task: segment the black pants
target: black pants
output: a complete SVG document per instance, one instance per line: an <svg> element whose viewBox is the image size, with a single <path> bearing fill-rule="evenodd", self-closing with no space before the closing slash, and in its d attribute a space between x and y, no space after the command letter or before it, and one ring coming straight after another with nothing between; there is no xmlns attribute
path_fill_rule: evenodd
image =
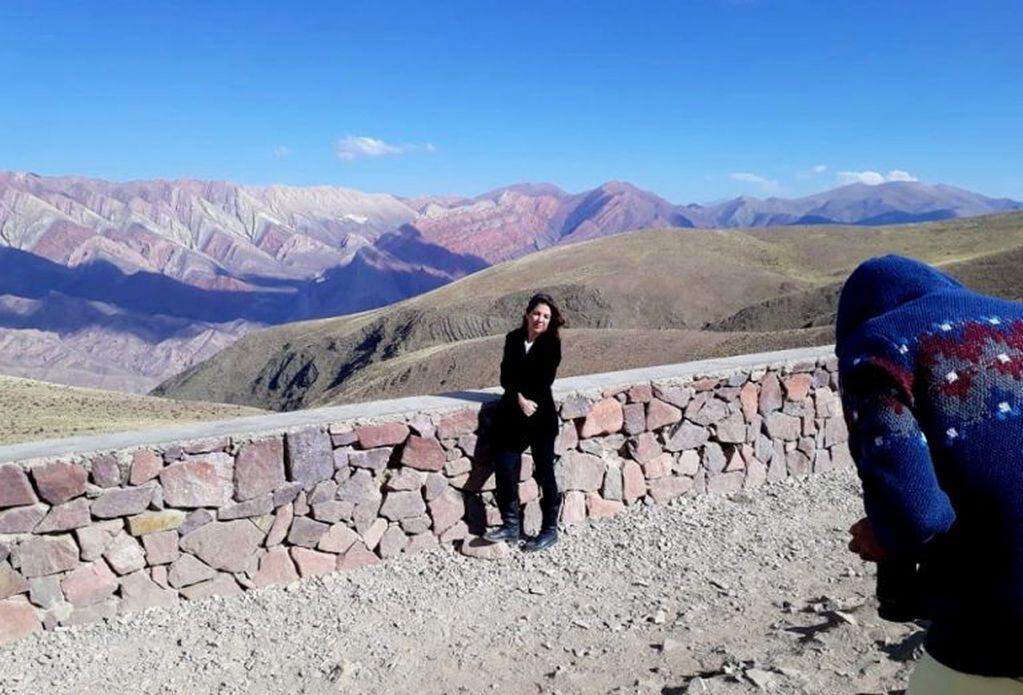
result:
<svg viewBox="0 0 1023 695"><path fill-rule="evenodd" d="M533 476L537 481L542 493L540 502L544 528L554 527L557 523L557 517L561 500L556 481L554 465L554 446L557 433L531 433L528 444L533 456L534 465ZM521 475L521 451L506 448L497 453L495 464L496 484L495 494L499 507L503 510L518 504L518 488Z"/></svg>

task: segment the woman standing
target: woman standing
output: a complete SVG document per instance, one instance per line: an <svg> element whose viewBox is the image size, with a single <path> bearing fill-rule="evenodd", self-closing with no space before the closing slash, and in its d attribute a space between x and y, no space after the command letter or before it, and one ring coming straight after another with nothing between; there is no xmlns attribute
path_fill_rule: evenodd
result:
<svg viewBox="0 0 1023 695"><path fill-rule="evenodd" d="M542 524L540 534L524 543L523 550L528 552L542 550L557 541L557 525L561 499L554 473L554 445L558 432L558 420L551 389L561 358L560 328L565 322L553 299L548 294L536 294L529 300L521 326L506 335L501 366L501 382L504 392L498 408L496 439L496 496L503 523L501 527L484 535L487 541L517 541L521 535L521 517L518 493L522 452L530 446L534 462L534 475L541 489Z"/></svg>

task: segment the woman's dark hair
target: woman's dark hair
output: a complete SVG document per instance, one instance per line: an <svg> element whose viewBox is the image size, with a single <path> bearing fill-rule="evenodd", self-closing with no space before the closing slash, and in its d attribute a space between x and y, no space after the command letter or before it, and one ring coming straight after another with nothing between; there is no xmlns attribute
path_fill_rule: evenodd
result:
<svg viewBox="0 0 1023 695"><path fill-rule="evenodd" d="M522 329L527 330L528 315L540 304L548 306L551 312L551 317L547 329L541 337L546 336L554 340L560 340L560 333L559 329L565 324L565 320L560 310L550 295L545 293L537 293L530 298L522 322Z"/></svg>

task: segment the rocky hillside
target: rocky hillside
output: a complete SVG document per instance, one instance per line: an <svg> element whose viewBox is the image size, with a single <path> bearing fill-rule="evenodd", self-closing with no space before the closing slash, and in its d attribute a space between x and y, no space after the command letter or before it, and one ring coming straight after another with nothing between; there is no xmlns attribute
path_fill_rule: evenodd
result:
<svg viewBox="0 0 1023 695"><path fill-rule="evenodd" d="M829 342L838 287L854 266L867 257L892 252L913 256L943 266L976 288L1013 298L1023 296L1023 274L1018 270L1023 251L1023 213L946 222L883 227L819 227L720 231L672 229L635 232L549 250L493 267L397 305L349 317L291 324L249 335L227 350L160 386L154 394L252 405L272 409L293 409L328 403L420 393L434 393L496 384L501 335L516 324L529 294L542 288L558 297L569 319L562 376Z"/></svg>

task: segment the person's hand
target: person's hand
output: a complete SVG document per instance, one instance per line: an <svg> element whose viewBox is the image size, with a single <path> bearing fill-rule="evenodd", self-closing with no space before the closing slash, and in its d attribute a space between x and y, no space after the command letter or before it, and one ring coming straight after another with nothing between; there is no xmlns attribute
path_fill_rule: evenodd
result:
<svg viewBox="0 0 1023 695"><path fill-rule="evenodd" d="M524 397L521 393L518 396L518 403L523 413L528 417L532 416L537 411L537 403Z"/></svg>
<svg viewBox="0 0 1023 695"><path fill-rule="evenodd" d="M878 541L868 520L865 516L848 529L852 537L848 545L849 550L859 555L865 562L879 562L887 558L888 554Z"/></svg>

